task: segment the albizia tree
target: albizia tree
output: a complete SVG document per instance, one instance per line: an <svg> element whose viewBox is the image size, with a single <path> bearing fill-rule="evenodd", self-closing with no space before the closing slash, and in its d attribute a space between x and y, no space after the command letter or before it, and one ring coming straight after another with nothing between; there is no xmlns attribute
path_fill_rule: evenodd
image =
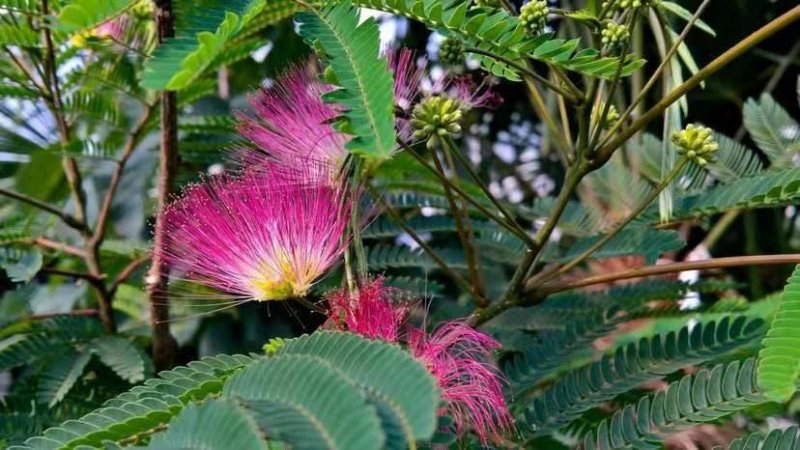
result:
<svg viewBox="0 0 800 450"><path fill-rule="evenodd" d="M772 423L796 423L792 399L800 371L800 271L790 277L782 294L764 296L766 288L778 290L787 273L762 276L759 266L797 264L798 154L799 125L771 94L794 65L798 44L781 55L761 49L771 62L751 82L764 82L764 95L743 102L741 130L732 138L711 128L720 118L701 113L687 95L734 59L800 20L800 6L778 13L780 1L746 8L771 13L763 26L707 62L686 39L700 32L713 37L720 18L702 17L711 0L683 4L664 0L495 1L485 0L21 1L0 1L0 96L0 177L0 193L16 206L0 208L0 265L5 273L0 336L0 367L12 380L0 412L1 443L12 448L296 449L511 448L796 448L800 440L798 426L772 430ZM429 53L380 43L376 20L364 18L362 7L418 22L431 31ZM768 235L786 254L756 254ZM720 242L738 241L734 256L715 258ZM748 267L746 288L725 269ZM151 210L153 218L131 218L131 209ZM765 233L756 218L768 217L773 227ZM50 298L68 290L70 303Z"/></svg>

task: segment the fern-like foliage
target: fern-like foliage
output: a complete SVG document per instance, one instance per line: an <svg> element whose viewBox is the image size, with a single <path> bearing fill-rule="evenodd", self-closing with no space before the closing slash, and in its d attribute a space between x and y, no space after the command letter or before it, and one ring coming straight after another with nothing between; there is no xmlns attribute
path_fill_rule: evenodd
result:
<svg viewBox="0 0 800 450"><path fill-rule="evenodd" d="M676 199L673 214L673 218L677 220L711 215L728 210L742 208L751 209L790 204L797 201L800 196L800 169L786 169L782 170L763 172L752 176L739 179L735 183L719 185L701 194L685 196ZM646 213L646 217L657 220L657 208L652 208Z"/></svg>
<svg viewBox="0 0 800 450"><path fill-rule="evenodd" d="M770 95L765 93L759 100L749 99L745 105L743 111L744 123L750 135L758 146L767 156L774 167L780 168L793 167L793 158L800 149L800 126Z"/></svg>
<svg viewBox="0 0 800 450"><path fill-rule="evenodd" d="M720 446L715 447L713 450L745 450L751 449L770 450L789 450L796 449L800 444L800 429L796 426L791 426L784 429L775 429L771 431L765 436L761 432L756 432L740 438L733 440L726 449Z"/></svg>
<svg viewBox="0 0 800 450"><path fill-rule="evenodd" d="M152 89L162 89L179 90L186 88L206 71L238 35L244 30L253 33L252 27L247 26L257 18L262 28L285 18L299 10L299 6L290 0L274 0L267 2L248 0L238 0L227 2L221 2L217 0L205 0L201 2L176 2L176 36L160 46L146 63L142 80L142 86Z"/></svg>
<svg viewBox="0 0 800 450"><path fill-rule="evenodd" d="M46 430L41 436L28 439L21 448L31 449L52 448L75 448L81 445L85 446L102 447L104 440L122 440L153 429L166 423L182 410L189 402L202 400L221 391L223 382L234 373L255 362L253 358L241 355L208 357L160 374L158 378L148 380L143 384L108 401L105 406L76 420L67 421L60 426Z"/></svg>
<svg viewBox="0 0 800 450"><path fill-rule="evenodd" d="M389 269L408 269L419 268L427 270L431 270L439 268L435 261L426 253L421 249L412 249L406 246L396 245L386 245L380 244L366 248L367 261L371 270L378 271ZM452 268L457 269L466 269L467 265L464 259L464 255L463 250L449 247L441 249L435 248L436 253Z"/></svg>
<svg viewBox="0 0 800 450"><path fill-rule="evenodd" d="M710 369L704 369L693 375L687 375L669 385L666 390L641 398L636 405L629 405L601 423L596 430L588 433L583 442L586 450L636 449L658 449L663 447L659 444L670 434L698 424L712 421L752 406L767 402L766 398L760 394L756 385L755 369L756 361L751 358L742 362L738 361L718 365Z"/></svg>
<svg viewBox="0 0 800 450"><path fill-rule="evenodd" d="M0 343L0 369L5 370L26 365L28 370L38 374L35 394L39 401L51 407L62 401L71 390L94 358L109 368L122 379L130 383L140 382L153 371L152 363L148 357L129 340L119 336L104 336L96 318L59 316L35 322L17 322L5 328L2 334L9 334Z"/></svg>
<svg viewBox="0 0 800 450"><path fill-rule="evenodd" d="M619 233L591 256L596 259L630 255L644 255L646 264L653 264L662 253L682 249L686 244L678 232L671 230L657 230L645 227L629 227ZM604 236L600 235L580 239L560 254L550 255L544 260L563 262L570 261L593 245Z"/></svg>
<svg viewBox="0 0 800 450"><path fill-rule="evenodd" d="M100 447L108 441L123 445L148 440L153 448L213 448L266 449L265 439L286 443L295 448L357 448L362 449L405 448L430 439L434 434L439 396L435 381L426 368L398 346L345 333L319 332L281 344L273 356L220 356L201 360L160 374L159 378L150 380L111 400L97 411L45 431L41 436L28 439L20 449Z"/></svg>
<svg viewBox="0 0 800 450"><path fill-rule="evenodd" d="M638 342L617 349L614 354L605 356L595 363L571 372L547 388L530 403L525 412L525 421L530 430L536 434L548 432L564 426L584 412L605 402L646 382L658 379L688 365L700 363L719 356L733 349L753 341L762 335L764 321L760 319L749 320L745 317L731 318L726 317L718 321L698 324L692 328L684 327L679 331L642 339Z"/></svg>
<svg viewBox="0 0 800 450"><path fill-rule="evenodd" d="M300 13L297 17L300 24L299 33L308 41L322 50L326 56L334 75L334 82L339 88L325 95L325 100L344 106L346 123L342 129L356 136L346 144L349 151L379 161L388 158L395 147L394 106L392 80L385 59L379 58L379 40L377 24L371 18L358 25L358 10L348 3L326 7L319 11Z"/></svg>
<svg viewBox="0 0 800 450"><path fill-rule="evenodd" d="M526 57L554 65L563 69L605 78L613 78L620 63L619 58L601 57L595 49L578 50L579 39L567 40L553 37L549 34L532 37L527 35L517 19L501 9L471 8L469 2L456 0L359 0L354 3L360 6L404 16L422 23L433 29L438 29L458 35L470 45L506 58L524 66ZM514 68L498 60L479 56L482 67L490 73L515 81L521 80ZM630 57L625 60L622 75L629 75L644 64L643 60Z"/></svg>
<svg viewBox="0 0 800 450"><path fill-rule="evenodd" d="M800 373L800 337L797 332L800 325L800 266L797 266L789 279L780 299L777 311L765 338L762 343L763 347L759 354L758 379L760 386L768 397L778 402L787 399L796 391L796 382Z"/></svg>

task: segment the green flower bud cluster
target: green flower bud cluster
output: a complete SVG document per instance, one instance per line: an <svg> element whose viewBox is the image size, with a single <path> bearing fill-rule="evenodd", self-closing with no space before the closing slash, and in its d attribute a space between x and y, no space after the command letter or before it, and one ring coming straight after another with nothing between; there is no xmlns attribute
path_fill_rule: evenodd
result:
<svg viewBox="0 0 800 450"><path fill-rule="evenodd" d="M460 66L464 64L465 60L465 54L464 56L465 48L464 43L459 39L455 37L448 37L440 43L439 50L439 59L445 64L453 66Z"/></svg>
<svg viewBox="0 0 800 450"><path fill-rule="evenodd" d="M672 133L671 140L679 149L679 153L686 156L690 160L702 167L709 163L714 161L714 154L719 148L713 137L713 130L707 127L693 124L689 124L681 131Z"/></svg>
<svg viewBox="0 0 800 450"><path fill-rule="evenodd" d="M617 24L613 22L608 22L601 33L602 38L601 40L603 44L612 47L619 47L624 45L630 39L630 32L627 26L623 24Z"/></svg>
<svg viewBox="0 0 800 450"><path fill-rule="evenodd" d="M497 8L501 7L501 0L476 0L476 6L480 7L493 8Z"/></svg>
<svg viewBox="0 0 800 450"><path fill-rule="evenodd" d="M414 138L427 140L427 147L431 149L435 148L441 138L450 135L454 135L461 132L461 128L460 123L463 113L457 100L451 98L440 96L431 96L415 106L412 113L411 124L414 130Z"/></svg>
<svg viewBox="0 0 800 450"><path fill-rule="evenodd" d="M546 0L532 0L522 6L520 11L519 20L520 23L529 34L536 35L540 34L545 29L547 17L550 11Z"/></svg>
<svg viewBox="0 0 800 450"><path fill-rule="evenodd" d="M635 9L654 4L658 0L608 0L603 2L602 6L605 10L613 6L621 10Z"/></svg>
<svg viewBox="0 0 800 450"><path fill-rule="evenodd" d="M599 125L603 128L606 128L610 125L616 123L620 119L620 115L616 107L612 104L610 105L604 121ZM598 123L601 121L603 112L605 109L605 103L601 103L593 112L593 122Z"/></svg>

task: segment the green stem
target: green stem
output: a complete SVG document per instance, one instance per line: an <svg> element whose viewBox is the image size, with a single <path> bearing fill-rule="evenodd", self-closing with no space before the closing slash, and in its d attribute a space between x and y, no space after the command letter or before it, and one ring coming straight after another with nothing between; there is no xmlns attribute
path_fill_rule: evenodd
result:
<svg viewBox="0 0 800 450"><path fill-rule="evenodd" d="M461 197L476 208L482 214L499 225L503 227L525 242L531 241L530 237L516 225L501 217L495 214L486 208L486 205L475 199L460 188L452 185L446 177L441 177L436 168L431 166L424 158L403 142L399 142L400 146L409 154L414 158L425 168L438 177L443 184L448 186Z"/></svg>
<svg viewBox="0 0 800 450"><path fill-rule="evenodd" d="M444 184L443 189L455 223L457 233L462 246L467 264L470 279L472 283L472 291L480 295L482 291L480 280L481 278L473 249L472 240L458 204L451 190L450 186L456 187L458 184L454 175L451 180L446 174L443 166L438 156L434 153L432 157L437 170L443 179L448 178L451 184ZM446 145L443 145L443 153L447 153ZM456 170L451 164L451 171Z"/></svg>
<svg viewBox="0 0 800 450"><path fill-rule="evenodd" d="M608 143L598 149L598 157L592 161L592 169L600 168L611 156L615 150L628 140L632 136L656 118L662 114L664 110L700 83L748 50L779 31L800 19L800 6L796 6L751 34L716 58L679 86L674 89L633 123L622 131Z"/></svg>
<svg viewBox="0 0 800 450"><path fill-rule="evenodd" d="M673 168L668 174L648 195L624 220L620 222L601 238L583 252L566 264L557 269L553 275L557 275L565 273L580 264L610 241L629 224L639 216L659 195L662 191L668 187L681 172L688 162L684 156Z"/></svg>

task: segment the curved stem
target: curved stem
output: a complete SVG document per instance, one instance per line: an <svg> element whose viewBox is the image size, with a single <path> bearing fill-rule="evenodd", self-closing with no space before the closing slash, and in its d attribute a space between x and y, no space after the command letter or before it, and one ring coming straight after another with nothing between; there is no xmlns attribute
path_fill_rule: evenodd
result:
<svg viewBox="0 0 800 450"><path fill-rule="evenodd" d="M796 6L751 34L716 58L683 83L674 89L627 128L623 130L610 142L604 145L597 151L598 157L592 161L592 168L598 168L606 162L617 148L653 120L662 114L664 110L700 83L746 51L791 24L800 19L800 6Z"/></svg>
<svg viewBox="0 0 800 450"><path fill-rule="evenodd" d="M678 50L679 46L683 43L686 37L710 2L710 0L705 0L699 6L686 25L672 46L663 58L661 62L642 89L639 92L637 96L623 113L615 124L612 126L607 135L609 137L621 127L639 104L643 101L649 91L656 83L667 66Z"/></svg>
<svg viewBox="0 0 800 450"><path fill-rule="evenodd" d="M576 257L566 264L554 271L553 276L565 273L584 261L594 253L610 241L629 224L639 216L680 173L686 165L688 161L685 157L674 166L672 170L648 195L625 219L617 224L601 238ZM544 277L545 280L549 277Z"/></svg>
<svg viewBox="0 0 800 450"><path fill-rule="evenodd" d="M87 231L86 224L71 215L66 213L54 206L33 197L3 188L0 188L0 195L5 196L29 205L48 213L55 215L70 227L79 231L83 232Z"/></svg>
<svg viewBox="0 0 800 450"><path fill-rule="evenodd" d="M704 270L736 267L791 264L800 264L800 254L783 254L781 255L761 255L714 258L706 260L682 262L631 269L609 274L591 276L579 280L546 285L536 290L537 294L548 295L559 292L584 287L596 284L613 282L627 279L675 273L691 270Z"/></svg>

